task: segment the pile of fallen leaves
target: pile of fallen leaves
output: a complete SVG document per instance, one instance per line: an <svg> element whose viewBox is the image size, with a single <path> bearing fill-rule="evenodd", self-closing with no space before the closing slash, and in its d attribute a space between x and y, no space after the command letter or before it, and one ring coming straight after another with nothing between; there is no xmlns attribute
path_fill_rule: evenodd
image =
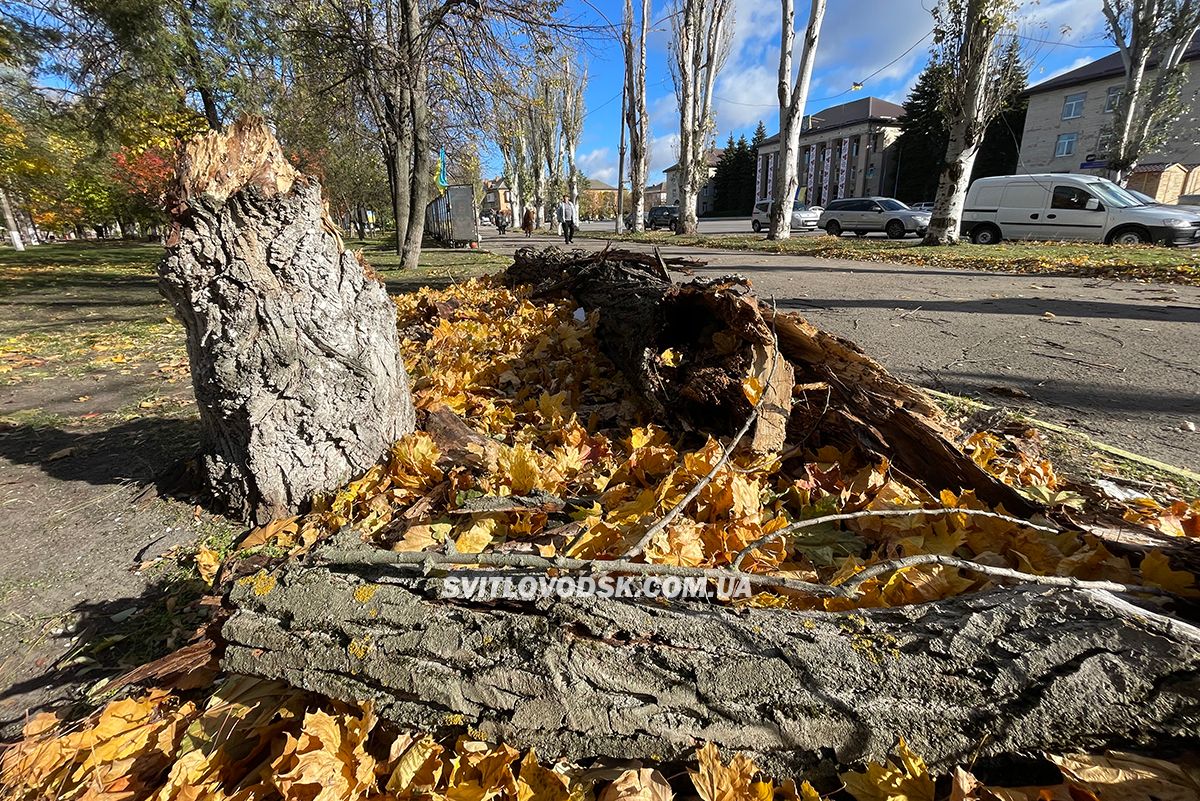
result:
<svg viewBox="0 0 1200 801"><path fill-rule="evenodd" d="M651 423L625 380L596 348L593 319L567 301L536 302L484 278L439 291L425 290L397 299L416 405L425 415L456 418L471 436L450 443L421 431L398 442L386 462L315 505L311 513L252 530L238 546L242 553L295 553L349 524L383 547L407 552L455 545L460 552L511 551L605 559L622 554L708 473L724 453L721 443L674 438ZM1183 799L1200 793L1195 775L1181 767L1127 755L1049 757L1039 763L1054 774L1035 788L1000 788L963 769L936 779L901 741L893 761L842 775L840 784L774 783L745 755L720 756L711 744L699 749L695 769L637 764L547 764L534 755L469 737L440 742L421 732L398 731L377 720L369 706L348 705L267 681L230 677L201 690L153 690L112 702L83 720L70 722L48 712L32 717L0 766L0 794L10 799L234 799L522 801L668 801L676 795L708 801L812 801L828 794L868 801L891 799ZM929 508L929 513L902 518L864 518L802 531L802 536L765 547L745 567L814 581L837 582L880 560L922 553L953 554L1029 572L1152 584L1189 592L1195 579L1152 552L1136 565L1095 538L1073 532L1048 534L1008 521L968 516L953 510L985 508L971 494L930 497L883 463L825 448L784 460L779 454L736 453L643 555L650 562L701 567L727 567L745 545L792 522L834 512ZM965 443L978 464L1047 503L1073 502L1049 463L1011 440L980 433ZM856 605L894 605L926 601L983 588L988 581L936 565L910 568L865 583ZM1200 507L1181 503L1130 512L1170 533L1196 537ZM760 592L749 603L840 608L852 602ZM222 554L202 548L196 564L210 582L218 572Z"/></svg>
<svg viewBox="0 0 1200 801"><path fill-rule="evenodd" d="M5 752L0 760L0 793L9 801L57 799L205 801L386 801L672 801L675 795L707 801L817 801L830 795L862 801L931 801L948 796L956 801L1094 801L1098 799L1184 801L1200 794L1200 774L1195 769L1128 754L1050 756L1045 764L1055 776L1039 787L991 787L962 767L937 783L921 758L900 741L892 761L867 765L864 772L848 772L818 789L805 780L772 781L743 753L724 758L711 743L698 749L695 768L684 773L680 766L647 767L639 763L550 764L506 746L463 737L440 742L421 732L399 731L377 720L369 705L348 705L292 689L279 683L232 676L196 699L160 690L113 702L83 721L65 725L51 712L30 718L22 741Z"/></svg>
<svg viewBox="0 0 1200 801"><path fill-rule="evenodd" d="M408 551L444 548L449 539L462 554L498 550L601 559L620 556L709 473L725 452L718 441L675 438L649 421L625 379L599 351L594 338L595 320L566 299L538 302L486 278L440 290L425 289L396 299L417 409L452 415L475 433L474 458L447 457L440 439L420 430L397 443L388 460L331 497L320 499L309 515L275 522L250 534L239 546L252 549L272 544L296 551L349 524L373 538L380 547ZM833 513L929 508L929 514L904 517L868 517L805 529L787 542L777 540L756 551L742 567L813 582L839 583L872 563L919 554L953 555L1029 573L1151 585L1188 593L1196 582L1191 573L1170 569L1164 556L1153 550L1137 564L1093 536L1070 530L1051 535L1010 521L953 513L957 509L986 509L971 492L933 497L882 462L825 447L796 458L738 450L677 519L647 545L644 557L649 562L705 568L729 566L745 546L794 522ZM868 580L854 601L759 593L749 603L834 608L922 603L988 587L991 581L940 565L924 565ZM1045 458L984 431L969 438L964 445L980 465L1049 507L1077 502ZM1200 535L1200 504L1155 507L1150 502L1127 509L1129 519L1186 537ZM522 500L507 507L472 505L480 498Z"/></svg>

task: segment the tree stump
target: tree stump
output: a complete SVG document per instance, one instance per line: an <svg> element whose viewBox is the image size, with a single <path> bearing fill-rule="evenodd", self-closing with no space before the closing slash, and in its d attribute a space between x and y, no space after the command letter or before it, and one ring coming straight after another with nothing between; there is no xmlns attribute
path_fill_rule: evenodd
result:
<svg viewBox="0 0 1200 801"><path fill-rule="evenodd" d="M204 470L209 491L231 515L260 523L302 509L316 493L334 490L375 463L398 438L414 429L415 417L397 332L395 308L384 287L358 253L347 251L326 213L318 181L293 169L264 122L244 119L228 130L200 136L186 146L179 163L166 256L159 268L161 288L185 326L193 383L202 423Z"/></svg>

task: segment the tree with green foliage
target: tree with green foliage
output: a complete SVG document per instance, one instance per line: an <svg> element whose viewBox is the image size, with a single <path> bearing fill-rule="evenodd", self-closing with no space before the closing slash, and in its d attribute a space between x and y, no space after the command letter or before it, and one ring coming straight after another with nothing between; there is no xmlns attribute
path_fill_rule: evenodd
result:
<svg viewBox="0 0 1200 801"><path fill-rule="evenodd" d="M945 117L939 108L941 80L937 74L938 66L931 62L922 71L904 103L905 114L900 121L901 132L896 144L899 155L899 169L895 193L897 198L906 202L923 202L931 200L936 192L949 138ZM1001 112L988 126L971 172L971 180L989 176L1014 174L1019 165L1019 151L1028 100L1022 96L1026 86L1026 73L1020 68Z"/></svg>

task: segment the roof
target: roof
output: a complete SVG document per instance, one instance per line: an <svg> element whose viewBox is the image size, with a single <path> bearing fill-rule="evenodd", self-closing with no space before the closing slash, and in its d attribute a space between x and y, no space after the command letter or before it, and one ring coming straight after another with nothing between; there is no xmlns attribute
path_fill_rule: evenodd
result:
<svg viewBox="0 0 1200 801"><path fill-rule="evenodd" d="M707 153L707 163L709 167L715 167L719 161L724 152L723 148L718 149L710 149ZM679 167L678 162L664 170L664 173L669 172L676 171Z"/></svg>
<svg viewBox="0 0 1200 801"><path fill-rule="evenodd" d="M665 182L661 182L644 187L646 192L665 192Z"/></svg>
<svg viewBox="0 0 1200 801"><path fill-rule="evenodd" d="M809 124L802 133L819 130L829 130L873 120L892 121L904 116L905 112L903 106L873 96L869 96L824 109L806 117ZM779 133L763 140L759 146L777 144L779 140Z"/></svg>
<svg viewBox="0 0 1200 801"><path fill-rule="evenodd" d="M615 187L597 179L586 179L586 191L616 191L616 187Z"/></svg>
<svg viewBox="0 0 1200 801"><path fill-rule="evenodd" d="M1115 52L1058 76L1049 79L1028 89L1025 93L1032 95L1112 77L1124 76L1125 68L1119 52ZM1182 56L1182 61L1200 60L1200 31L1193 38ZM1158 62L1152 61L1147 66L1153 68Z"/></svg>

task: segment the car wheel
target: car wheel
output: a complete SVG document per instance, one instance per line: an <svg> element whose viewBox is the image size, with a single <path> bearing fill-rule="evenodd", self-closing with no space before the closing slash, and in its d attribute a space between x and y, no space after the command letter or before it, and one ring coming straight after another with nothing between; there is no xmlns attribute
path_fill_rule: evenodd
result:
<svg viewBox="0 0 1200 801"><path fill-rule="evenodd" d="M835 220L830 220L826 226L826 233L831 236L838 237L842 234L842 229L839 223Z"/></svg>
<svg viewBox="0 0 1200 801"><path fill-rule="evenodd" d="M1131 245L1136 245L1147 244L1151 241L1149 235L1145 230L1138 228L1125 228L1112 232L1106 240L1106 244Z"/></svg>
<svg viewBox="0 0 1200 801"><path fill-rule="evenodd" d="M867 232L859 230L860 231L854 231L855 236L859 238L863 238L865 237Z"/></svg>
<svg viewBox="0 0 1200 801"><path fill-rule="evenodd" d="M982 225L974 228L971 232L970 239L973 244L982 245L991 245L998 244L1001 239L1000 231L995 226L989 225Z"/></svg>
<svg viewBox="0 0 1200 801"><path fill-rule="evenodd" d="M762 227L761 223L758 220L752 221L752 229L754 233L761 233Z"/></svg>
<svg viewBox="0 0 1200 801"><path fill-rule="evenodd" d="M906 231L903 223L898 220L890 220L885 227L885 231L888 237L892 239L903 239L906 235Z"/></svg>

